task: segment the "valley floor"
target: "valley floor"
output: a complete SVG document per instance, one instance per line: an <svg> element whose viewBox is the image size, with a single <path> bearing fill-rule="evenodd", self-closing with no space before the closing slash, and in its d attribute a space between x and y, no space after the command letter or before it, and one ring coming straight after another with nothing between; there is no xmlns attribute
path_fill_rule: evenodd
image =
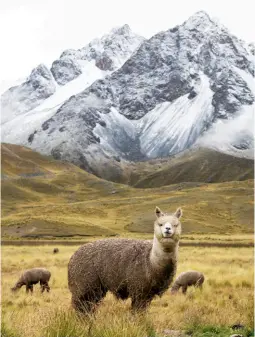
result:
<svg viewBox="0 0 255 337"><path fill-rule="evenodd" d="M180 247L179 261L177 273L191 269L202 271L205 276L204 288L202 292L191 287L186 296L179 294L172 297L169 290L160 298L155 299L146 315L134 317L130 315L129 310L130 302L117 302L110 293L99 307L95 318L85 320L77 318L70 305L70 294L67 284L67 264L71 256L78 246L67 246L59 245L60 253L52 255L53 246L48 245L42 246L2 246L2 336L11 337L103 337L140 337L151 336L158 337L167 336L170 330L183 330L190 333L196 337L227 337L234 333L230 326L239 323L246 327L240 332L244 337L252 336L253 326L253 277L254 273L253 264L253 248L213 247ZM34 295L26 295L24 287L16 294L12 294L9 287L13 286L22 270L38 266L43 266L49 269L53 275L50 281L51 292L40 295L39 286L35 286ZM248 235L239 237L241 241L247 239ZM249 240L253 240L251 235ZM237 235L234 240L238 239Z"/></svg>

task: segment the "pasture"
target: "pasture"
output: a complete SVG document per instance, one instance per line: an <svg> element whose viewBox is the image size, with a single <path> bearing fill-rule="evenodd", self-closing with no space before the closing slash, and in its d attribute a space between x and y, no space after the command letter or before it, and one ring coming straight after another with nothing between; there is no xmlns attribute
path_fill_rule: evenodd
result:
<svg viewBox="0 0 255 337"><path fill-rule="evenodd" d="M115 300L109 293L99 307L95 316L86 319L77 317L70 305L70 294L67 283L67 266L69 259L78 246L74 245L66 246L62 245L58 246L60 250L58 254L53 254L53 245L36 246L2 246L2 336L9 337L119 337L165 337L170 330L182 330L195 337L210 336L227 337L234 333L230 327L238 322L246 327L241 332L244 337L252 336L253 326L253 278L254 274L253 263L253 247L180 247L177 273L191 269L202 271L205 275L204 291L189 287L186 297L180 293L173 297L169 290L160 298L156 298L152 303L147 313L143 315L132 316L129 311L130 301L123 302ZM22 270L40 266L48 268L52 274L50 282L51 292L41 294L39 285L34 286L34 295L26 294L24 286L14 295L9 289L16 282ZM240 241L248 238L240 236Z"/></svg>

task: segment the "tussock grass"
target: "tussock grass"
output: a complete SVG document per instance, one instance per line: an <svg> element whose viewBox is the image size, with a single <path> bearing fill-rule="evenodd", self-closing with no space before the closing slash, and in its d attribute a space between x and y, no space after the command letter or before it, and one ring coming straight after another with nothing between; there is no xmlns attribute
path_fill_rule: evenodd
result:
<svg viewBox="0 0 255 337"><path fill-rule="evenodd" d="M117 300L109 293L98 308L95 317L84 318L78 317L71 307L71 298L67 283L67 265L70 257L79 246L61 246L58 254L52 254L52 246L22 246L18 247L10 246L2 246L2 317L5 324L5 329L19 332L20 337L73 337L77 336L108 337L143 337L148 336L163 337L165 329L192 331L194 337L222 336L227 337L231 326L238 323L245 325L246 330L242 332L243 336L251 336L254 322L253 313L253 248L181 247L179 253L179 261L177 273L191 269L196 269L205 273L204 291L192 288L188 289L187 296L183 296L181 292L173 297L168 290L161 298L156 298L145 315L132 316L129 311L130 305L130 300L123 302ZM20 273L24 269L36 266L44 266L52 272L52 277L50 281L51 293L40 294L39 285L35 286L34 295L27 295L24 288L14 295L9 289L15 283Z"/></svg>
<svg viewBox="0 0 255 337"><path fill-rule="evenodd" d="M7 327L4 321L2 319L1 324L1 337L21 337L18 332L13 330L11 327Z"/></svg>
<svg viewBox="0 0 255 337"><path fill-rule="evenodd" d="M156 336L153 326L147 315L140 315L132 316L128 311L123 311L116 315L116 309L112 310L111 309L107 311L107 320L95 318L90 316L85 318L78 315L71 311L66 311L59 309L57 309L49 320L46 327L43 332L45 337L71 337L75 336L84 337L127 337ZM102 315L102 312L97 315Z"/></svg>

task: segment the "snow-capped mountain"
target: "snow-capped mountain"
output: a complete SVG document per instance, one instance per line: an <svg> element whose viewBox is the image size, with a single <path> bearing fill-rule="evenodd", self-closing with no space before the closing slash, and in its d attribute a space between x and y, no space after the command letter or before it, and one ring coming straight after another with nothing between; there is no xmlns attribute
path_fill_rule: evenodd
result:
<svg viewBox="0 0 255 337"><path fill-rule="evenodd" d="M60 88L55 93L73 83L83 76L81 68L83 62L89 62L93 59L97 68L107 73L78 94L68 93L71 97L51 111L50 118L39 121L39 112L28 112L25 124L23 115L21 119L13 119L3 125L3 141L27 145L46 154L52 154L56 158L69 160L85 168L94 172L98 165L102 165L113 158L118 161L125 160L141 160L172 155L199 144L237 155L250 156L253 145L254 87L254 49L252 44L248 45L231 34L224 26L213 20L204 12L198 12L181 25L157 34L148 40L134 39L137 43L133 43L132 37L126 45L135 47L128 50L119 47L117 42L110 38L103 38L77 51L70 50L63 53L59 59L53 63L51 71ZM113 30L112 34L126 35L129 30L126 25L120 29ZM108 55L116 55L114 59Z"/></svg>
<svg viewBox="0 0 255 337"><path fill-rule="evenodd" d="M46 99L52 95L53 95L56 90L56 87L54 79L51 73L45 65L41 64L39 66L32 70L31 74L26 80L26 81L19 85L11 88L4 93L1 97L1 122L4 123L11 120L17 116L26 112L32 109L37 106Z"/></svg>
<svg viewBox="0 0 255 337"><path fill-rule="evenodd" d="M10 125L4 125L2 129L4 140L6 135L12 138L11 129L15 133L15 125L19 126L17 132L22 137L22 129L19 127L21 122L26 128L25 135L31 124L31 131L33 131L33 127L40 127L41 123L55 113L57 108L73 95L77 94L89 86L96 80L104 77L120 67L132 54L140 45L144 38L132 32L127 24L122 27L113 29L110 33L105 35L100 39L95 39L83 48L78 50L68 49L61 54L60 58L52 63L51 70L42 64L33 69L29 77L22 84L12 87L2 94L1 100L2 124L10 122ZM109 62L112 66L106 66ZM38 119L39 124L34 123Z"/></svg>
<svg viewBox="0 0 255 337"><path fill-rule="evenodd" d="M82 70L84 65L84 61L93 61L96 67L104 71L112 71L118 69L126 61L142 42L144 38L133 33L128 25L124 25L123 27L115 28L109 34L104 36L100 39L99 38L95 39L82 49L77 50L69 49L63 52L58 60L54 61L51 68L51 71L58 84L63 85L76 78L82 74Z"/></svg>

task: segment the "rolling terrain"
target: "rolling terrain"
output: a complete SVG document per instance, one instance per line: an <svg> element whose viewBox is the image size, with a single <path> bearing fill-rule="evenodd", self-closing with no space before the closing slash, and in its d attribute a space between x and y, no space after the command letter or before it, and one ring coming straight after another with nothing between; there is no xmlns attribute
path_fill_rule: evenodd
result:
<svg viewBox="0 0 255 337"><path fill-rule="evenodd" d="M154 211L156 205L167 211L174 211L179 205L184 209L183 226L183 233L216 234L231 233L231 235L240 233L244 234L253 232L253 206L254 200L252 179L212 184L195 182L180 183L163 186L155 187L148 189L137 188L100 179L67 162L55 160L51 157L41 155L29 149L16 145L2 144L2 238L74 238L119 235L129 236L144 235L153 231Z"/></svg>
<svg viewBox="0 0 255 337"><path fill-rule="evenodd" d="M131 184L136 187L146 188L155 187L179 183L186 182L195 182L216 183L230 181L238 181L242 180L253 179L254 175L254 160L251 159L235 157L231 155L218 152L211 149L202 148L198 148L194 150L189 150L176 156L152 162L150 166L148 162L143 162L139 163L139 167L135 170L141 173L137 181L136 180L135 173ZM145 168L149 166L151 169Z"/></svg>
<svg viewBox="0 0 255 337"><path fill-rule="evenodd" d="M184 151L177 155L165 158L161 158L137 162L128 162L123 161L119 162L114 158L103 165L98 167L95 174L114 182L125 184L141 188L156 187L173 184L188 182L219 183L217 182L235 181L253 179L254 175L254 160L246 158L238 157L216 151L212 149L198 147L194 149Z"/></svg>

